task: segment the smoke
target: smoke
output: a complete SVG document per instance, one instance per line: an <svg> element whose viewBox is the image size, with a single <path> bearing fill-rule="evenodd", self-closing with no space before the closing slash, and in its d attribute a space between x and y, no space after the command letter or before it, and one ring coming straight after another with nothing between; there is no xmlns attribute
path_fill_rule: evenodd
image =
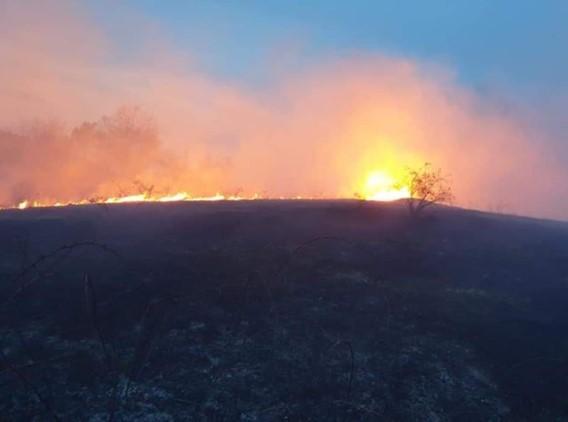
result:
<svg viewBox="0 0 568 422"><path fill-rule="evenodd" d="M128 52L88 17L89 13L77 3L63 1L27 2L5 1L0 6L0 98L0 204L11 205L23 200L66 201L138 193L141 189L164 193L186 191L196 195L241 193L247 195L352 197L370 170L385 168L393 172L428 161L450 174L458 205L568 219L567 189L562 182L568 178L561 161L547 146L547 136L521 114L461 86L449 70L407 58L372 55L327 60L274 78L269 86L256 88L217 78L200 71L196 64L161 38L155 27L135 15L119 32L137 31L137 53Z"/></svg>

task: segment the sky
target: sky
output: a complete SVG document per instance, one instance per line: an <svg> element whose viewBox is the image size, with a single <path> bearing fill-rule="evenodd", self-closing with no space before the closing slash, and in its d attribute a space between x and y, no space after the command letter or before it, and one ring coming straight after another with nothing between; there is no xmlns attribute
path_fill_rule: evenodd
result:
<svg viewBox="0 0 568 422"><path fill-rule="evenodd" d="M184 1L130 0L129 5L160 23L165 33L180 47L198 55L210 70L243 79L265 76L257 73L257 64L271 58L274 46L287 44L296 49L300 61L309 61L332 55L350 55L365 51L410 56L451 66L463 81L479 89L501 84L512 91L536 95L557 95L559 87L564 96L568 90L568 83L565 77L568 70L568 51L565 47L568 40L568 3L561 0L532 1L528 0L465 0L397 1L357 0L348 2L324 0L296 1Z"/></svg>
<svg viewBox="0 0 568 422"><path fill-rule="evenodd" d="M568 219L568 50L568 2L555 0L351 1L311 1L0 0L0 170L0 207L31 199L54 203L130 192L143 181L167 193L180 189L200 196L221 192L263 193L272 196L352 196L365 182L366 176L380 169L395 174L429 160L451 175L457 205L544 217Z"/></svg>
<svg viewBox="0 0 568 422"><path fill-rule="evenodd" d="M568 116L564 111L568 106L568 24L568 2L561 0L474 0L369 0L339 1L321 0L299 1L267 0L235 1L127 0L128 7L155 22L162 36L193 57L205 71L253 85L269 84L276 71L269 64L277 62L280 73L334 58L373 54L408 57L436 66L443 66L454 73L459 82L484 95L493 97L505 107L523 109L544 131L552 131L556 150L564 152L562 131L568 132ZM101 2L94 2L93 6L103 25L108 23L109 6L100 7Z"/></svg>

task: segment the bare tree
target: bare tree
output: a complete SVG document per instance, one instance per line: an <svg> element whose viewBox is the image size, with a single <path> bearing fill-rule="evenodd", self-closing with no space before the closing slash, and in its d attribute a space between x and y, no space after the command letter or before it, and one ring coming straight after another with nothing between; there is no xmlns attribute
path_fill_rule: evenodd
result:
<svg viewBox="0 0 568 422"><path fill-rule="evenodd" d="M410 193L410 198L408 198L408 205L411 216L417 216L421 215L424 209L431 205L439 203L448 203L452 201L454 197L452 191L451 186L446 176L443 175L441 169L432 167L431 163L425 163L421 168L408 170L408 179L407 183Z"/></svg>

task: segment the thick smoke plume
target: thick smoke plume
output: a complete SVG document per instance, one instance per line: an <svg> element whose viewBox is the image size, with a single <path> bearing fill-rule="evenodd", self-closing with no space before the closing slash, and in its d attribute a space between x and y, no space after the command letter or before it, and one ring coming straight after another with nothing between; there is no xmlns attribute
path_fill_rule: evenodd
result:
<svg viewBox="0 0 568 422"><path fill-rule="evenodd" d="M126 52L92 21L78 2L3 2L0 6L0 97L0 205L13 205L23 200L68 201L129 194L150 190L164 194L183 190L195 195L230 194L240 193L244 195L352 197L370 170L381 169L395 171L429 161L451 175L458 205L568 219L566 171L546 148L546 139L522 117L459 85L448 70L403 58L362 56L326 61L274 79L270 85L258 89L208 76L186 61L187 52L178 51L162 41L154 27L143 19L117 31L138 31L139 53Z"/></svg>

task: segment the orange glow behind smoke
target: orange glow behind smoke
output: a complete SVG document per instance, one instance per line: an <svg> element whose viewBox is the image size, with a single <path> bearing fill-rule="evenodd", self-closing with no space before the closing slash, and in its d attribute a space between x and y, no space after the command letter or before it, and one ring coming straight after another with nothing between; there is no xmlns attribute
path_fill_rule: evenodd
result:
<svg viewBox="0 0 568 422"><path fill-rule="evenodd" d="M196 196L186 192L179 192L174 194L166 194L162 195L149 193L143 193L102 198L83 199L76 201L53 201L23 200L16 205L6 208L23 210L29 208L58 207L95 204L115 204L153 202L175 202L232 201L270 199L290 200L311 199L325 199L320 196L282 196L276 197L264 196L257 193L250 195L229 195L218 193L208 196ZM352 196L340 197L327 197L327 199L349 199L356 198L371 201L378 201L387 202L410 198L411 194L408 186L404 184L404 171L371 170L362 178L359 187Z"/></svg>
<svg viewBox="0 0 568 422"><path fill-rule="evenodd" d="M211 196L193 196L185 192L180 192L172 195L155 195L141 194L95 199L63 202L51 201L40 201L26 200L22 201L13 207L7 207L7 209L18 209L22 210L30 208L58 207L97 204L115 204L153 202L194 202L217 201L232 201L270 199L290 200L313 199L323 199L299 196L291 197L280 197L276 198L264 197L258 194L248 196L216 194ZM409 198L411 193L408 188L399 184L387 173L380 171L374 171L368 175L367 179L361 191L363 193L358 193L354 196L369 201L382 201L386 202Z"/></svg>
<svg viewBox="0 0 568 422"><path fill-rule="evenodd" d="M568 171L544 146L549 139L521 113L462 85L450 69L404 57L359 54L336 59L330 57L300 66L253 69L269 76L265 83L249 84L204 73L200 64L152 30L153 26L126 24L120 31L135 33L140 46L128 56L102 28L82 14L82 3L65 0L38 3L28 8L19 0L8 0L9 6L0 12L0 58L0 93L0 207L13 208L99 203L298 198L362 198L368 200L395 200L411 196L403 178L407 168L417 168L429 161L451 176L456 205L484 209L504 206L503 211L542 216L568 218L566 183Z"/></svg>
<svg viewBox="0 0 568 422"><path fill-rule="evenodd" d="M409 198L411 196L409 187L402 184L385 171L372 171L367 177L361 193L362 198L367 200L382 201L391 201Z"/></svg>

